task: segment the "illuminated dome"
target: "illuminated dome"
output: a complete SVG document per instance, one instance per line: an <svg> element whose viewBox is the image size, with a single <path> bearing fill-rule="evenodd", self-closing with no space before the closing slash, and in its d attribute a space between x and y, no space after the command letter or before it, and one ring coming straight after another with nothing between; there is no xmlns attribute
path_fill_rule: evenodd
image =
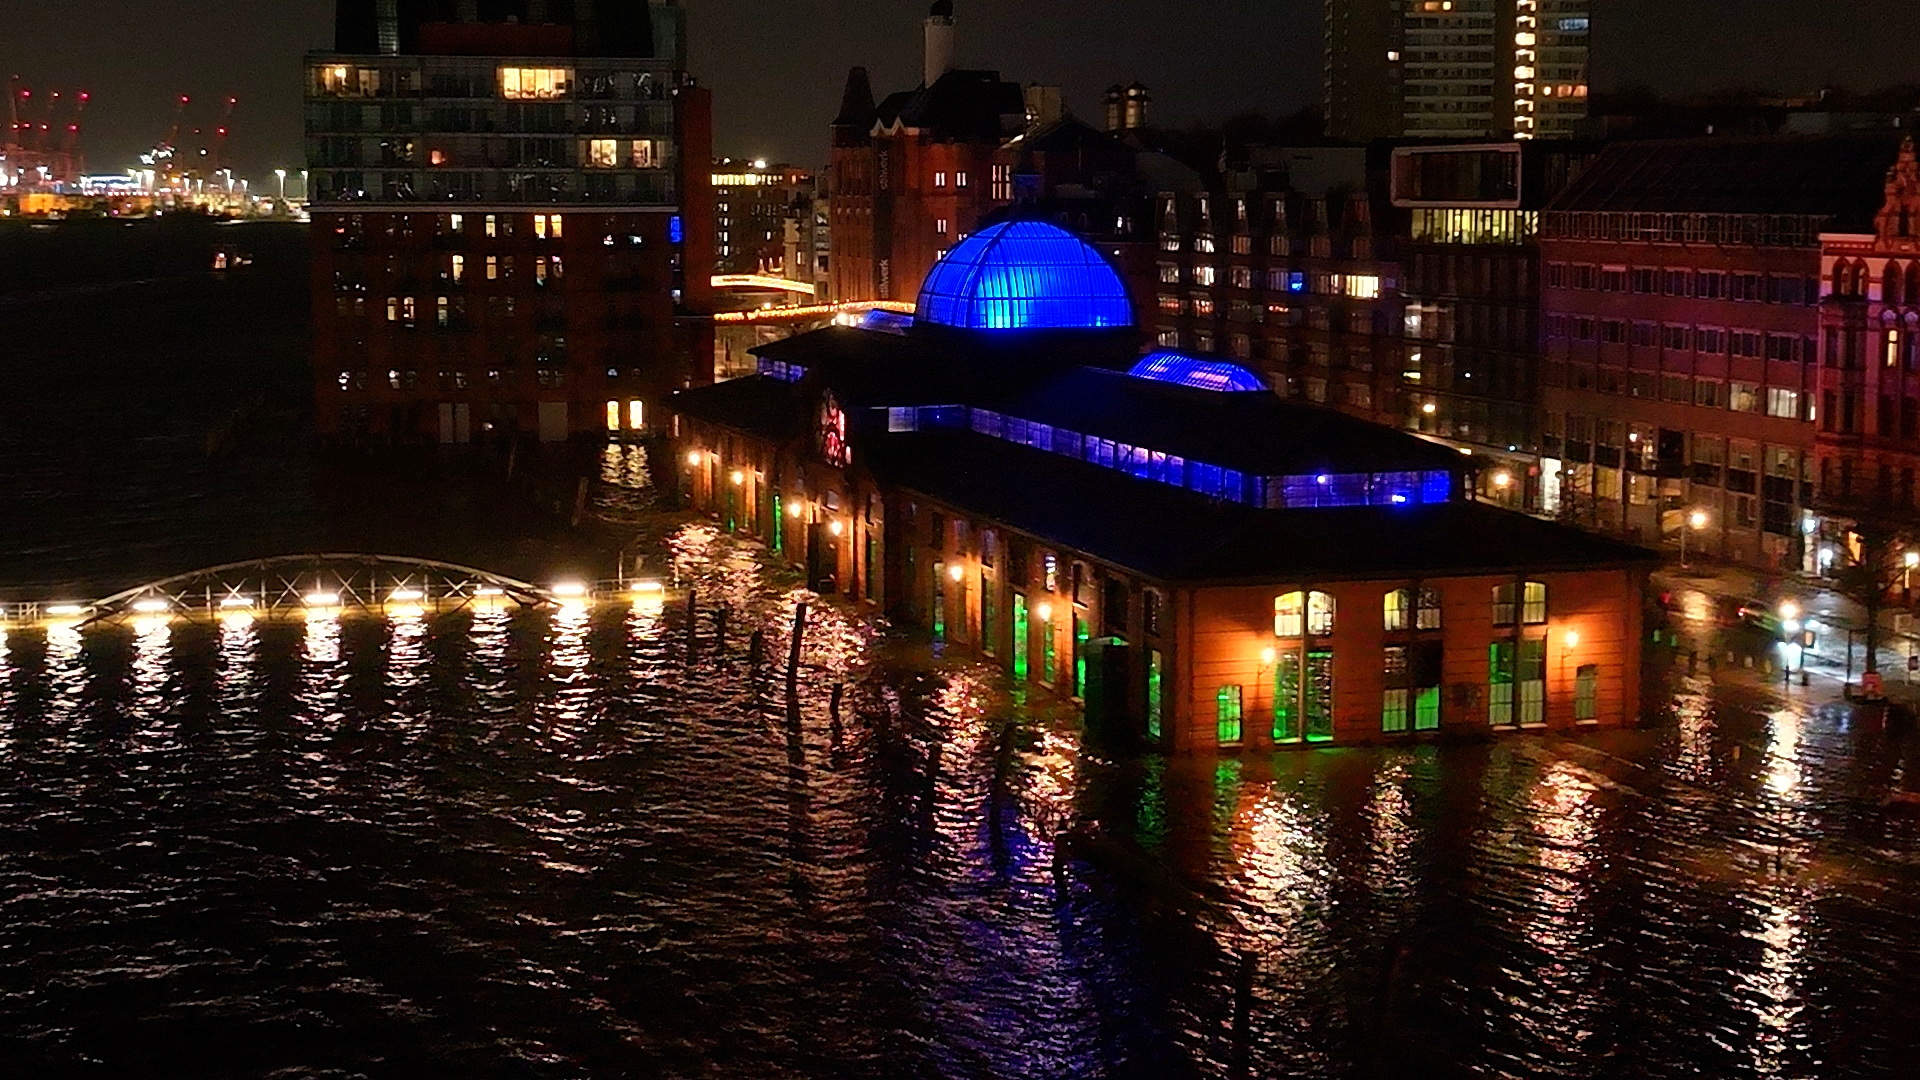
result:
<svg viewBox="0 0 1920 1080"><path fill-rule="evenodd" d="M997 224L977 232L953 248L928 274L918 300L918 322L970 330L1105 329L1133 327L1133 307L1122 279L1097 250L1064 230L1042 222L1024 221Z"/></svg>

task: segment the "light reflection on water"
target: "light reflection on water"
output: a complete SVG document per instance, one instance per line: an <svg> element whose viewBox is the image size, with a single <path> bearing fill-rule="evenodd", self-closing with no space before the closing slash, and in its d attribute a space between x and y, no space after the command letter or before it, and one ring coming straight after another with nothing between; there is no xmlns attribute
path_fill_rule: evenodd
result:
<svg viewBox="0 0 1920 1080"><path fill-rule="evenodd" d="M1873 815L1886 764L1824 714L1730 699L1683 680L1672 728L1580 740L1116 762L1083 752L1069 728L1009 701L990 671L926 657L851 614L767 579L752 554L701 525L674 536L674 573L704 599L692 636L681 605L576 611L101 628L9 636L0 669L0 1036L27 1075L67 1075L94 1057L118 1074L301 1075L947 1077L1892 1075L1915 1047L1920 864L1912 828ZM783 672L795 604L812 604L793 698ZM763 668L749 668L748 635L764 632Z"/></svg>

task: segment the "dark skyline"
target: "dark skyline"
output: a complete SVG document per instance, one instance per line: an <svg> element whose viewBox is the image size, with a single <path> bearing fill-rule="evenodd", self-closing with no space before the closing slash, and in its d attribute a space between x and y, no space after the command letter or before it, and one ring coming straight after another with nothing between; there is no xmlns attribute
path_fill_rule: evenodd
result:
<svg viewBox="0 0 1920 1080"><path fill-rule="evenodd" d="M274 167L300 168L299 55L331 44L333 0L281 0L270 17L248 17L249 9L192 0L157 7L91 0L37 6L0 32L0 75L18 74L35 90L84 88L95 96L85 123L85 148L94 171L120 169L165 132L174 96L185 92L196 99L189 121L211 126L218 100L231 93L241 98L229 156L243 173L265 181ZM1141 80L1153 88L1159 120L1176 124L1250 111L1287 112L1320 98L1320 3L1316 0L1225 0L1178 6L1134 0L960 0L960 64L999 69L1011 79L1064 85L1070 107L1093 118L1105 85ZM1920 78L1904 58L1920 40L1920 7L1903 0L1851 0L1843 20L1829 6L1774 0L1596 0L1594 53L1595 83L1601 90L1639 82L1676 94L1740 84L1797 92L1835 83L1867 88ZM865 64L881 93L918 84L921 0L689 0L694 73L715 91L719 151L818 164L825 158L826 129L848 66Z"/></svg>

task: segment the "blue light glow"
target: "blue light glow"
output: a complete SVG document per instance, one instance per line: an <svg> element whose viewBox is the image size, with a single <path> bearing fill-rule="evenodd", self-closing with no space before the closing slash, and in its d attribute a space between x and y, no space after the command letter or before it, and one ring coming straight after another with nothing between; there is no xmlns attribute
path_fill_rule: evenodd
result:
<svg viewBox="0 0 1920 1080"><path fill-rule="evenodd" d="M1207 360L1172 351L1160 351L1148 355L1131 369L1130 374L1135 377L1217 392L1264 392L1267 388L1257 375L1243 367L1220 361Z"/></svg>
<svg viewBox="0 0 1920 1080"><path fill-rule="evenodd" d="M928 274L917 303L919 321L961 329L985 330L1130 328L1134 323L1132 305L1122 279L1097 250L1063 230L1045 223L1026 221L997 224L972 235L951 250Z"/></svg>
<svg viewBox="0 0 1920 1080"><path fill-rule="evenodd" d="M914 324L914 317L884 309L874 309L864 315L859 325L860 329L877 332L896 334L903 334Z"/></svg>
<svg viewBox="0 0 1920 1080"><path fill-rule="evenodd" d="M685 235L683 218L676 214L669 218L668 227L669 239L672 244L678 245L684 243Z"/></svg>

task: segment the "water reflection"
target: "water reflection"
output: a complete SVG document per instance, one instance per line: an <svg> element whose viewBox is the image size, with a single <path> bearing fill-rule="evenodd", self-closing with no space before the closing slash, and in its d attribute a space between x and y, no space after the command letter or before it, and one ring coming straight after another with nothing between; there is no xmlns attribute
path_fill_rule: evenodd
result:
<svg viewBox="0 0 1920 1080"><path fill-rule="evenodd" d="M1920 969L1914 839L1879 820L1864 754L1824 715L1751 708L1696 682L1676 689L1677 725L1662 731L1458 746L1113 762L1082 750L1068 718L1016 702L993 671L942 660L809 593L709 526L676 534L674 571L700 598L691 624L685 605L347 620L17 632L0 644L0 823L11 843L0 859L0 1032L21 1075L117 1074L332 1075L453 1072L466 1077L697 1075L878 1078L1304 1076L1881 1076L1908 1059L1920 1005L1899 973ZM788 691L788 634L804 601L807 635ZM128 744L98 737L116 715L138 721Z"/></svg>

